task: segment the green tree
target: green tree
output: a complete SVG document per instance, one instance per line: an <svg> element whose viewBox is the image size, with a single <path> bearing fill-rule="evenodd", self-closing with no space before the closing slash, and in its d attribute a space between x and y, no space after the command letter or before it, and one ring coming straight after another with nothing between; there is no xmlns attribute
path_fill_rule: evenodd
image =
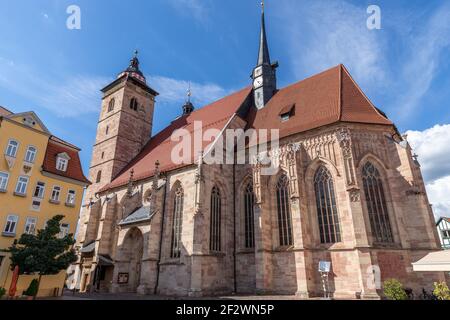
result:
<svg viewBox="0 0 450 320"><path fill-rule="evenodd" d="M77 260L75 252L72 247L75 242L72 233L62 238L58 237L60 230L60 224L65 216L58 215L49 220L45 228L37 231L37 235L23 234L17 243L6 250L10 253L11 265L12 269L19 265L20 274L38 274L38 292L42 276L49 275L55 275L68 268L71 264Z"/></svg>
<svg viewBox="0 0 450 320"><path fill-rule="evenodd" d="M407 300L408 296L405 291L401 282L395 279L389 279L384 282L384 294L388 299L393 300Z"/></svg>
<svg viewBox="0 0 450 320"><path fill-rule="evenodd" d="M445 282L440 282L438 283L434 283L434 289L433 293L437 298L439 300L450 300L450 290Z"/></svg>

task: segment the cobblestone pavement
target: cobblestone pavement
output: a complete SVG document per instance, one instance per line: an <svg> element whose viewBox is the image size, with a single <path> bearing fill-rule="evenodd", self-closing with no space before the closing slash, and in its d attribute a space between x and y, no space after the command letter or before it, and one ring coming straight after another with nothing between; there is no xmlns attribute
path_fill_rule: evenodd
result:
<svg viewBox="0 0 450 320"><path fill-rule="evenodd" d="M73 292L69 291L65 291L63 296L56 298L52 298L49 300L263 300L303 300L298 297L294 296L250 296L252 295L244 296L228 296L214 297L190 298L185 297L181 298L176 298L152 295L141 295L129 293L129 294L124 293L118 294L101 293L81 294L77 293L73 294ZM319 298L314 300L320 300Z"/></svg>

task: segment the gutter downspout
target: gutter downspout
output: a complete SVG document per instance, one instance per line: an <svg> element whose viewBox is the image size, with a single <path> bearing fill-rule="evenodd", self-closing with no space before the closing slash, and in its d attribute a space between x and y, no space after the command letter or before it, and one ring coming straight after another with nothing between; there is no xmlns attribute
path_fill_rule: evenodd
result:
<svg viewBox="0 0 450 320"><path fill-rule="evenodd" d="M155 287L154 292L155 296L157 294L159 283L160 270L160 266L162 254L162 245L164 230L164 225L166 206L167 186L167 177L166 175L164 190L164 194L162 211L161 224L160 232L159 251L157 263L157 271Z"/></svg>

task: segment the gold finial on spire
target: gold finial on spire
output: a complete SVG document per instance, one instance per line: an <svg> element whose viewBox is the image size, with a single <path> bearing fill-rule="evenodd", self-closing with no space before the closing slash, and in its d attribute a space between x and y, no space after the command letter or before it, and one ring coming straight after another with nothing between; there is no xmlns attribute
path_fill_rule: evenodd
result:
<svg viewBox="0 0 450 320"><path fill-rule="evenodd" d="M134 52L134 57L137 57L139 52L136 48Z"/></svg>
<svg viewBox="0 0 450 320"><path fill-rule="evenodd" d="M265 5L264 0L261 1L262 12L264 13L264 7Z"/></svg>

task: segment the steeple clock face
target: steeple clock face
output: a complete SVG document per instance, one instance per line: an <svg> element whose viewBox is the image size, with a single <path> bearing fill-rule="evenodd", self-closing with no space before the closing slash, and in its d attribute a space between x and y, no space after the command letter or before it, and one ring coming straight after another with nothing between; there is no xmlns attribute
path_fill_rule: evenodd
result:
<svg viewBox="0 0 450 320"><path fill-rule="evenodd" d="M263 77L261 76L257 78L256 78L253 83L254 88L257 89L255 88L260 88L263 84Z"/></svg>
<svg viewBox="0 0 450 320"><path fill-rule="evenodd" d="M263 67L262 66L258 66L260 67L255 68L253 78L256 78L262 75L263 71Z"/></svg>

